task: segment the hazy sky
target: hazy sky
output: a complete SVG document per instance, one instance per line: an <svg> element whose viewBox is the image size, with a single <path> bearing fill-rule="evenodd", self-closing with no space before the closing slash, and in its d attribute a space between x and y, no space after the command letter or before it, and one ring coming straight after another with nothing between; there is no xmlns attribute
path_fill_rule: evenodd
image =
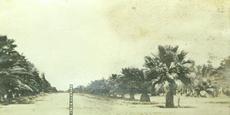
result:
<svg viewBox="0 0 230 115"><path fill-rule="evenodd" d="M138 67L142 67L144 61L143 57L157 51L157 45L164 44L180 45L181 48L189 52L188 58L194 59L199 64L203 64L210 58L216 66L221 59L230 55L230 0L0 0L0 34L6 35L10 38L15 39L18 46L17 50L25 55L30 61L34 63L41 72L45 72L48 80L55 86L60 89L66 89L69 83L74 83L75 85L86 84L93 80L108 76L113 73L118 73L122 67L127 67L131 66Z"/></svg>

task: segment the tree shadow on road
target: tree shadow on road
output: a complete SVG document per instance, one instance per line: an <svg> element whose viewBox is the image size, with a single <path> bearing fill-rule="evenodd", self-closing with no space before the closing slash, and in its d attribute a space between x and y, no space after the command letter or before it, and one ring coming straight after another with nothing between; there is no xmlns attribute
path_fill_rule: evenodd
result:
<svg viewBox="0 0 230 115"><path fill-rule="evenodd" d="M177 107L179 106L175 106L170 108L197 108L193 106L183 106ZM164 108L168 108L162 105L158 105L158 106L155 107Z"/></svg>

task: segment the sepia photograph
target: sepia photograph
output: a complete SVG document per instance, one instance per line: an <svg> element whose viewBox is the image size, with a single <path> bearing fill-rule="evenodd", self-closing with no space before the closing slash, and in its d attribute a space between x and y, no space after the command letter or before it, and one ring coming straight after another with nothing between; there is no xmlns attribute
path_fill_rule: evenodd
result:
<svg viewBox="0 0 230 115"><path fill-rule="evenodd" d="M0 0L0 115L230 115L230 0Z"/></svg>

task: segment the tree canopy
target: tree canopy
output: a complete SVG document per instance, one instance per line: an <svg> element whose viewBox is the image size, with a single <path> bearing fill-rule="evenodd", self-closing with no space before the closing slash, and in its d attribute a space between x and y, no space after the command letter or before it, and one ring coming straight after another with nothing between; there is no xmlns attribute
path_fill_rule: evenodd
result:
<svg viewBox="0 0 230 115"><path fill-rule="evenodd" d="M13 39L9 39L5 36L0 36L0 97L2 97L7 94L7 98L13 98L21 96L35 95L43 91L46 92L52 91L50 89L56 90L54 89L56 88L52 88L50 84L46 79L44 75L41 76L36 67L24 56L14 49L17 47L14 40Z"/></svg>

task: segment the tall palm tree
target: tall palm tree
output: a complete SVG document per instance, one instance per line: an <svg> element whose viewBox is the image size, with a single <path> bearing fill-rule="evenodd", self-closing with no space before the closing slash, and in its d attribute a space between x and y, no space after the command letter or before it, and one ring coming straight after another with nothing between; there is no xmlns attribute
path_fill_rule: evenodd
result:
<svg viewBox="0 0 230 115"><path fill-rule="evenodd" d="M162 45L158 46L158 53L157 55L147 56L145 58L145 65L143 65L147 68L146 73L147 79L152 80L153 87L156 84L167 84L166 101L166 107L174 107L173 96L174 95L176 94L176 89L177 85L176 84L176 80L180 80L185 84L187 85L188 84L191 82L188 76L189 72L190 72L189 67L193 61L187 60L185 58L187 54L187 53L183 51L178 52L178 46L172 47L174 46L160 46Z"/></svg>

